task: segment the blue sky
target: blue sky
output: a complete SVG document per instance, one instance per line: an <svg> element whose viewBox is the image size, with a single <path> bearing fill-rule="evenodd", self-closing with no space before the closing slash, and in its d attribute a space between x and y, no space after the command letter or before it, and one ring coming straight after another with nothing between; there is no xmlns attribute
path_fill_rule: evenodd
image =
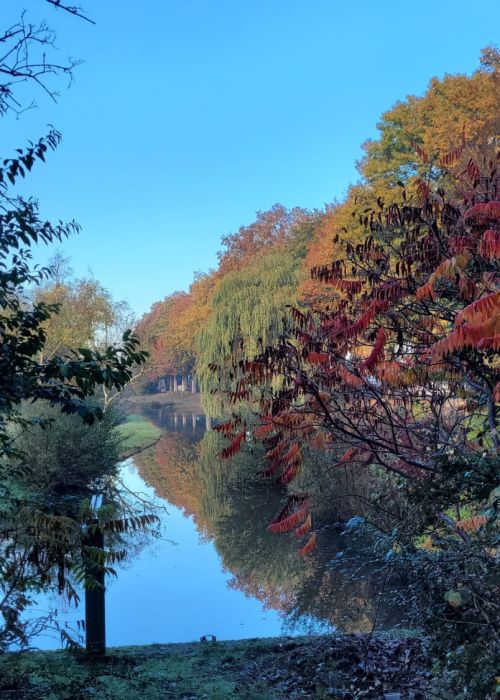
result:
<svg viewBox="0 0 500 700"><path fill-rule="evenodd" d="M38 94L39 109L2 119L1 156L8 157L16 147L45 133L50 122L63 133L63 142L47 163L31 174L24 190L39 198L43 215L55 219L75 219L84 227L81 234L63 244L77 274L86 274L90 268L116 299L126 299L138 314L174 290L187 289L195 271L214 268L220 237L253 220L255 212L279 203L318 209L344 194L349 183L356 179L355 165L363 141L376 135L376 122L381 113L408 94L422 94L431 76L475 70L482 45L499 41L500 1L483 0L479 13L466 0L421 0L417 3L365 0L126 0L80 0L96 26L54 11L42 0L9 0L8 13L25 7L34 19L43 15L57 31L60 55L84 59L69 90L61 83L58 104Z"/></svg>

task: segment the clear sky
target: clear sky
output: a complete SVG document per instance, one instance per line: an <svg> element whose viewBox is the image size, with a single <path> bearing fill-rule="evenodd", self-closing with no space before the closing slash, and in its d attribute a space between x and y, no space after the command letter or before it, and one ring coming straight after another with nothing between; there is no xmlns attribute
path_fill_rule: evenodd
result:
<svg viewBox="0 0 500 700"><path fill-rule="evenodd" d="M264 210L276 203L317 209L341 196L356 177L355 165L363 141L376 135L376 122L381 113L408 94L422 94L431 76L475 70L482 46L500 41L500 0L483 0L479 6L467 0L349 0L84 0L80 1L97 26L56 12L42 0L0 0L2 26L24 6L33 18L44 16L57 31L60 54L84 60L69 91L62 82L58 104L38 94L39 109L1 120L1 158L30 139L36 140L52 122L63 134L63 144L29 178L25 191L38 197L44 217L78 220L83 232L62 246L79 275L91 270L117 299L126 299L138 314L174 290L187 289L195 271L214 268L220 237L253 220L256 210Z"/></svg>

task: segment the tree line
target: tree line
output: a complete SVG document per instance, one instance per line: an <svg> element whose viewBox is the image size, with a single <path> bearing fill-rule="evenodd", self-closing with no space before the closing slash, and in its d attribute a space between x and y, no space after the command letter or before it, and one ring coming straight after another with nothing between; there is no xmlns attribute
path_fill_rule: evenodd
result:
<svg viewBox="0 0 500 700"><path fill-rule="evenodd" d="M498 653L498 519L499 459L498 404L500 400L500 173L500 56L494 48L482 52L480 67L470 76L450 75L432 81L423 97L409 97L381 116L378 139L363 144L364 155L358 165L361 180L350 188L345 199L320 212L288 211L278 205L224 240L218 268L193 283L178 319L170 315L172 296L143 318L138 332L152 339L151 352L162 372L167 356L175 370L168 332L151 333L155 318L163 318L164 328L189 325L189 315L203 312L191 329L189 352L204 395L205 410L221 419L215 429L225 438L217 458L231 464L242 454L260 454L261 473L278 492L280 502L269 524L270 532L299 541L298 554L315 559L334 533L351 543L331 565L356 574L370 561L383 573L383 589L405 610L407 622L424 633L434 660L436 692L445 697L489 697L494 690ZM330 504L348 499L343 511Z"/></svg>
<svg viewBox="0 0 500 700"><path fill-rule="evenodd" d="M265 344L280 337L287 306L297 304L302 308L320 304L327 306L332 298L333 288L311 277L311 269L325 264L335 257L335 235L341 233L343 239L356 243L364 238L364 218L358 214L378 199L387 203L403 188L410 198L429 169L433 169L432 178L438 177L439 161L465 140L469 143L480 143L497 130L495 124L498 119L498 54L494 48L483 49L480 66L472 75L447 75L442 79L433 79L422 97L410 96L383 114L378 125L380 137L363 144L363 156L358 165L360 181L350 187L345 198L318 211L309 211L299 208L288 210L278 203L267 211L258 213L255 221L222 238L218 267L206 273L197 273L188 291L176 292L157 302L142 318L136 328L144 346L150 353L149 377L153 383L151 389L158 388L157 379L170 375L187 386L192 376L204 395L205 408L215 415L221 411L220 402L211 393L215 387L212 365L219 365L218 389L223 377L229 389L233 374L231 364L240 344ZM429 154L432 163L421 163L414 145ZM172 380L162 388L174 388Z"/></svg>

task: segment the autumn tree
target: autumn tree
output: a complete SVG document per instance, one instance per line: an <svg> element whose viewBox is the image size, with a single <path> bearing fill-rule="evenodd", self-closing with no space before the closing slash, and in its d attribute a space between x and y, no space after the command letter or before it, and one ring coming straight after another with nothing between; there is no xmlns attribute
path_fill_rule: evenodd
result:
<svg viewBox="0 0 500 700"><path fill-rule="evenodd" d="M239 269L235 269L223 275L214 291L211 303L211 313L200 332L198 338L197 371L204 396L205 409L217 416L231 404L230 390L235 376L234 367L239 351L243 346L257 348L278 338L283 330L283 319L287 305L296 300L296 292L300 275L300 265L312 233L314 216L306 217L303 211L288 230L289 214L280 210L280 216L284 219L282 227L277 227L274 216L278 208L271 209L273 225L269 231L269 239L265 246L254 251ZM276 227L281 231L282 238L276 241L273 232ZM214 366L218 367L217 381L213 370Z"/></svg>
<svg viewBox="0 0 500 700"><path fill-rule="evenodd" d="M437 615L447 630L447 641L434 637L441 654L474 638L474 654L496 639L497 606L493 546L497 524L494 490L498 488L498 436L500 297L500 185L496 131L488 139L454 148L441 164L442 178L436 183L431 176L401 193L401 199L388 205L379 200L374 208L360 212L366 235L357 245L337 239L339 251L333 263L313 268L312 276L338 291L328 309L291 310L290 323L279 341L239 362L236 393L254 400L261 420L252 433L266 445L269 476L288 484L297 480L308 445L321 446L331 457L331 469L356 468L360 475L384 473L390 476L389 488L375 493L361 512L381 533L380 512L392 519L392 552L404 552L419 573L413 595L435 583L433 606L426 623L431 631ZM269 527L277 533L293 530L309 538L300 551L305 555L312 553L322 529L320 520L311 535L311 512L322 495L314 488L309 492L292 493ZM223 428L231 441L220 455L230 458L244 445L247 429L237 419ZM398 503L392 495L403 488L407 499ZM467 675L469 682L485 688L485 680ZM428 154L417 145L418 157L428 161ZM419 548L423 537L431 554Z"/></svg>
<svg viewBox="0 0 500 700"><path fill-rule="evenodd" d="M499 54L493 46L483 49L479 68L471 75L445 75L442 79L433 78L423 96L410 95L383 114L378 124L379 136L363 143L363 156L358 164L360 181L350 187L345 200L330 205L318 226L304 262L305 281L300 284L299 298L306 304L326 306L339 295L337 289L322 284L310 277L310 270L336 258L337 250L334 240L336 236L355 245L363 240L367 214L381 203L398 202L404 188L407 197L418 196L417 190L429 180L444 185L450 163L463 143L472 142L485 145L492 136L500 133L500 115Z"/></svg>
<svg viewBox="0 0 500 700"><path fill-rule="evenodd" d="M223 238L218 268L206 274L198 274L188 292L175 292L153 306L150 312L144 315L137 327L137 332L150 351L150 377L154 378L166 374L190 375L206 392L212 375L206 369L216 356L220 360L219 347L228 336L228 330L220 327L223 311L217 307L231 300L231 284L240 288L236 295L246 304L255 304L256 317L265 314L269 325L278 327L284 306L292 297L297 284L295 271L287 283L292 285L288 291L283 290L284 278L277 280L265 279L273 262L265 257L278 252L290 261L291 268L298 268L297 260L305 255L307 243L311 236L313 216L298 208L290 211L278 204L267 211L258 213L256 221ZM255 339L268 333L265 322L246 329ZM261 283L265 285L265 294L258 295L256 286ZM259 272L259 281L254 274L260 265L268 267ZM245 284L251 296L244 302ZM232 314L235 320L238 311L237 303ZM277 305L275 312L271 310L273 303ZM212 340L219 346L210 347ZM266 303L270 308L264 310Z"/></svg>
<svg viewBox="0 0 500 700"><path fill-rule="evenodd" d="M227 272L239 269L246 264L255 256L266 251L281 246L291 237L294 227L307 219L308 214L305 210L298 208L290 210L279 204L275 204L269 211L257 212L256 221L247 226L241 226L237 232L225 236L221 238L222 250L218 253L219 263L219 271L223 277Z"/></svg>

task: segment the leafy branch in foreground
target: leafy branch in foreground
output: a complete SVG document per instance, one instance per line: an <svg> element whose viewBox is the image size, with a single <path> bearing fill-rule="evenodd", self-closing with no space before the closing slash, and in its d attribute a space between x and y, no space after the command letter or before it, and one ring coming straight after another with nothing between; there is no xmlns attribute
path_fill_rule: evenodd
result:
<svg viewBox="0 0 500 700"><path fill-rule="evenodd" d="M495 140L480 148L464 143L441 162L441 180L412 183L412 196L404 188L401 200L388 205L379 199L373 207L354 213L366 234L356 245L336 235L336 259L311 271L312 277L333 288L329 307L291 308L287 328L278 342L249 357L233 359L234 384L228 402L253 408L257 424L250 439L262 442L266 451L266 475L284 485L299 483L299 492L289 491L286 503L269 528L276 532L292 531L307 539L299 553L311 556L319 537L329 535L317 518L313 531L310 523L323 495L312 479L305 494L300 481L304 455L313 448L330 456L330 470L354 469L362 480L374 483L371 503L359 506L358 516L380 532L374 557L385 551L392 567L399 561L401 572L413 582L402 595L420 625L425 625L440 660L474 640L474 655L486 647L497 648L499 615L497 574L499 461L498 404L500 400L500 199L499 154ZM489 655L485 676L475 676L474 662L461 668L458 683L484 694L494 675ZM250 430L241 430L239 417L223 429L230 442L219 457L230 458L248 442ZM380 505L390 514L391 528L377 515ZM382 494L376 485L382 474L387 479ZM447 627L446 640L439 635L437 622Z"/></svg>
<svg viewBox="0 0 500 700"><path fill-rule="evenodd" d="M39 268L31 266L31 248L38 243L47 244L62 240L80 228L74 223L51 223L40 220L37 202L9 196L8 183L14 184L19 176L24 177L38 159L43 161L47 150L55 148L61 139L59 134L52 130L47 137L26 149L19 149L15 158L4 161L0 174L0 573L0 610L4 624L0 636L0 646L14 641L26 642L25 626L20 616L30 602L32 593L54 587L72 600L76 593L71 581L71 573L81 557L84 532L78 520L75 504L82 496L82 490L67 494L60 479L58 488L62 493L38 493L33 489L35 461L24 448L26 434L41 427L48 431L54 420L53 416L46 417L42 408L30 414L25 409L26 403L46 402L64 414L80 416L89 426L104 415L95 395L99 387L120 391L132 377L135 366L145 363L146 353L139 348L139 339L129 331L125 331L120 345L111 345L98 351L85 347L43 361L46 338L45 324L59 309L59 305L41 302L29 304L27 289L53 276L51 266ZM120 533L152 522L146 515L118 520Z"/></svg>

